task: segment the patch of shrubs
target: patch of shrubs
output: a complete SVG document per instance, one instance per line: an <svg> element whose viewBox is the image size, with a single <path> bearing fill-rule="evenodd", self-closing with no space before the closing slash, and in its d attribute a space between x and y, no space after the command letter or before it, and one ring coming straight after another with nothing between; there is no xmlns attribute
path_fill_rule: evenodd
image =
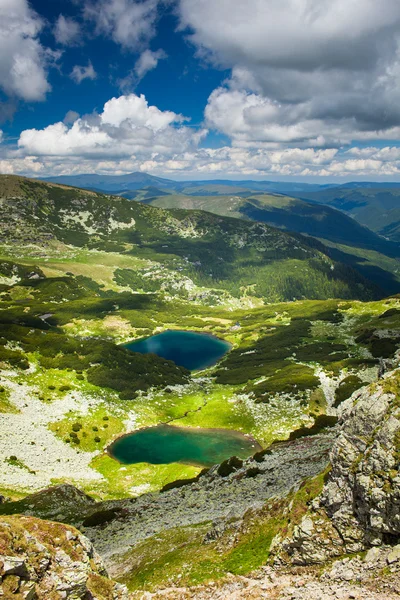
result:
<svg viewBox="0 0 400 600"><path fill-rule="evenodd" d="M198 482L201 477L206 474L209 470L208 468L205 468L196 476L192 478L176 480L172 482L170 482L166 484L161 488L161 492L165 492L170 490L179 488Z"/></svg>
<svg viewBox="0 0 400 600"><path fill-rule="evenodd" d="M387 337L381 338L376 335L376 330L366 329L361 331L356 340L356 342L364 344L370 351L373 357L378 358L392 358L400 345L400 335L391 337Z"/></svg>
<svg viewBox="0 0 400 600"><path fill-rule="evenodd" d="M350 375L342 380L335 391L335 398L334 407L337 408L342 402L346 400L357 390L366 385L358 376L354 375Z"/></svg>
<svg viewBox="0 0 400 600"><path fill-rule="evenodd" d="M260 451L254 454L253 457L254 460L259 463L263 462L265 456L268 455L272 455L272 451L270 448L266 448L266 449Z"/></svg>
<svg viewBox="0 0 400 600"><path fill-rule="evenodd" d="M292 363L287 363L284 367L278 370L266 381L256 385L251 386L247 391L252 391L258 399L264 402L268 402L268 398L263 398L264 394L287 393L295 393L311 389L318 387L320 383L319 379L314 374L314 370L309 367L303 365Z"/></svg>
<svg viewBox="0 0 400 600"><path fill-rule="evenodd" d="M380 319L391 317L395 315L400 315L400 310L395 308L390 308L392 309L389 309L380 315L379 316Z"/></svg>
<svg viewBox="0 0 400 600"><path fill-rule="evenodd" d="M260 474L262 474L262 470L260 468L256 467L251 467L246 471L245 476L247 478L253 478L259 475Z"/></svg>
<svg viewBox="0 0 400 600"><path fill-rule="evenodd" d="M314 424L310 427L301 427L291 433L288 440L292 441L303 437L316 435L322 432L326 428L333 427L338 422L338 418L335 416L324 415L320 415L315 418Z"/></svg>
<svg viewBox="0 0 400 600"><path fill-rule="evenodd" d="M106 509L108 510L99 511L85 518L82 524L85 527L95 527L109 522L113 520L118 517L121 512L121 509Z"/></svg>
<svg viewBox="0 0 400 600"><path fill-rule="evenodd" d="M132 352L111 342L97 339L84 339L69 337L58 331L45 332L12 326L8 328L10 336L4 335L3 346L0 339L0 362L4 359L12 365L22 368L29 368L29 363L21 352L15 352L5 349L4 344L10 339L18 341L26 352L33 352L38 351L40 355L40 363L44 368L73 369L77 371L77 379L83 381L86 373L88 382L98 386L110 388L120 393L121 399L133 399L139 390L145 391L152 387L163 387L170 385L183 384L187 382L190 374L187 370L153 354L146 355ZM48 389L56 389L54 385Z"/></svg>
<svg viewBox="0 0 400 600"><path fill-rule="evenodd" d="M218 475L222 477L226 477L242 467L244 461L235 456L234 456L226 460L221 463L217 470Z"/></svg>
<svg viewBox="0 0 400 600"><path fill-rule="evenodd" d="M301 342L303 337L307 337L310 332L311 323L307 320L302 320L293 320L289 326L279 326L276 331L260 339L253 345L245 349L241 348L231 351L223 363L223 369L217 370L217 383L240 384L259 377L273 375L276 369L278 364L285 366L284 360L290 357L297 348Z"/></svg>

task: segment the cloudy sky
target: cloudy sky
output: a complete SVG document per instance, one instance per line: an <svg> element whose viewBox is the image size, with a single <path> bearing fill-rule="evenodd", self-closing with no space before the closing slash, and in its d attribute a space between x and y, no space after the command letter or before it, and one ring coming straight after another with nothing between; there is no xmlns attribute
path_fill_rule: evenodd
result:
<svg viewBox="0 0 400 600"><path fill-rule="evenodd" d="M314 180L400 180L400 0L50 0L0 0L0 172L40 176L89 172L119 174L140 170L177 179L233 178Z"/></svg>

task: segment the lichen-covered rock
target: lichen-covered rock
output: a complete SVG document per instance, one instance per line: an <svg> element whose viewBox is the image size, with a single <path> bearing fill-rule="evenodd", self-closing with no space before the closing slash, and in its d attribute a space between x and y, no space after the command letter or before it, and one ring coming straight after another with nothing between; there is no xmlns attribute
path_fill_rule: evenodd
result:
<svg viewBox="0 0 400 600"><path fill-rule="evenodd" d="M346 553L356 552L387 542L393 543L400 539L400 369L387 374L380 382L358 391L341 406L341 431L330 452L332 468L321 495L313 504L309 512L287 540L283 542L281 556L296 564L321 563L330 558Z"/></svg>
<svg viewBox="0 0 400 600"><path fill-rule="evenodd" d="M67 599L76 600L125 600L129 597L126 588L109 579L101 560L88 539L83 536L74 528L61 524L28 517L0 517L0 598L7 600L38 600L42 599L61 600Z"/></svg>

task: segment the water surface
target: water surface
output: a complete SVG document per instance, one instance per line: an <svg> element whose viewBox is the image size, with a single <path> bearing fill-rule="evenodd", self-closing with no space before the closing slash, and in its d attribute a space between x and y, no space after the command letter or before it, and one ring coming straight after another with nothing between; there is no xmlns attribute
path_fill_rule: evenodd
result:
<svg viewBox="0 0 400 600"><path fill-rule="evenodd" d="M130 351L142 353L153 353L190 370L195 370L207 368L217 363L226 353L231 348L231 344L214 336L208 334L185 331L168 330L162 333L146 338L128 343L124 346Z"/></svg>
<svg viewBox="0 0 400 600"><path fill-rule="evenodd" d="M237 456L241 458L247 458L262 448L253 438L236 431L221 429L203 429L179 427L161 424L154 427L145 428L119 438L107 449L110 456L124 464L148 463L153 464L160 464L181 463L208 467L219 463L232 456Z"/></svg>

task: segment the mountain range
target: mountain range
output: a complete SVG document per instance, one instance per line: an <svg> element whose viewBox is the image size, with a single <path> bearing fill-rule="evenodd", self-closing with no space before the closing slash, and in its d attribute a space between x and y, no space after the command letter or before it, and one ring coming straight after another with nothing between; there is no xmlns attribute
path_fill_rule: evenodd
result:
<svg viewBox="0 0 400 600"><path fill-rule="evenodd" d="M314 598L370 596L369 590L378 583L388 599L398 587L399 556L398 475L400 422L399 395L400 297L387 293L397 285L398 247L335 208L281 194L248 190L240 194L191 195L149 187L136 189L136 201L118 195L3 174L0 178L0 449L0 591L5 598L135 600L151 594L155 598L232 598L232 594L288 598ZM134 351L131 342L170 330L225 340L227 352L220 360L200 371L190 371L159 353ZM114 444L146 431L154 437L150 450L166 448L165 430L179 437L180 460L146 456L119 462L110 451ZM219 446L227 433L249 444L245 454L233 457L225 447L224 459L193 460L186 442L188 432L212 437Z"/></svg>

